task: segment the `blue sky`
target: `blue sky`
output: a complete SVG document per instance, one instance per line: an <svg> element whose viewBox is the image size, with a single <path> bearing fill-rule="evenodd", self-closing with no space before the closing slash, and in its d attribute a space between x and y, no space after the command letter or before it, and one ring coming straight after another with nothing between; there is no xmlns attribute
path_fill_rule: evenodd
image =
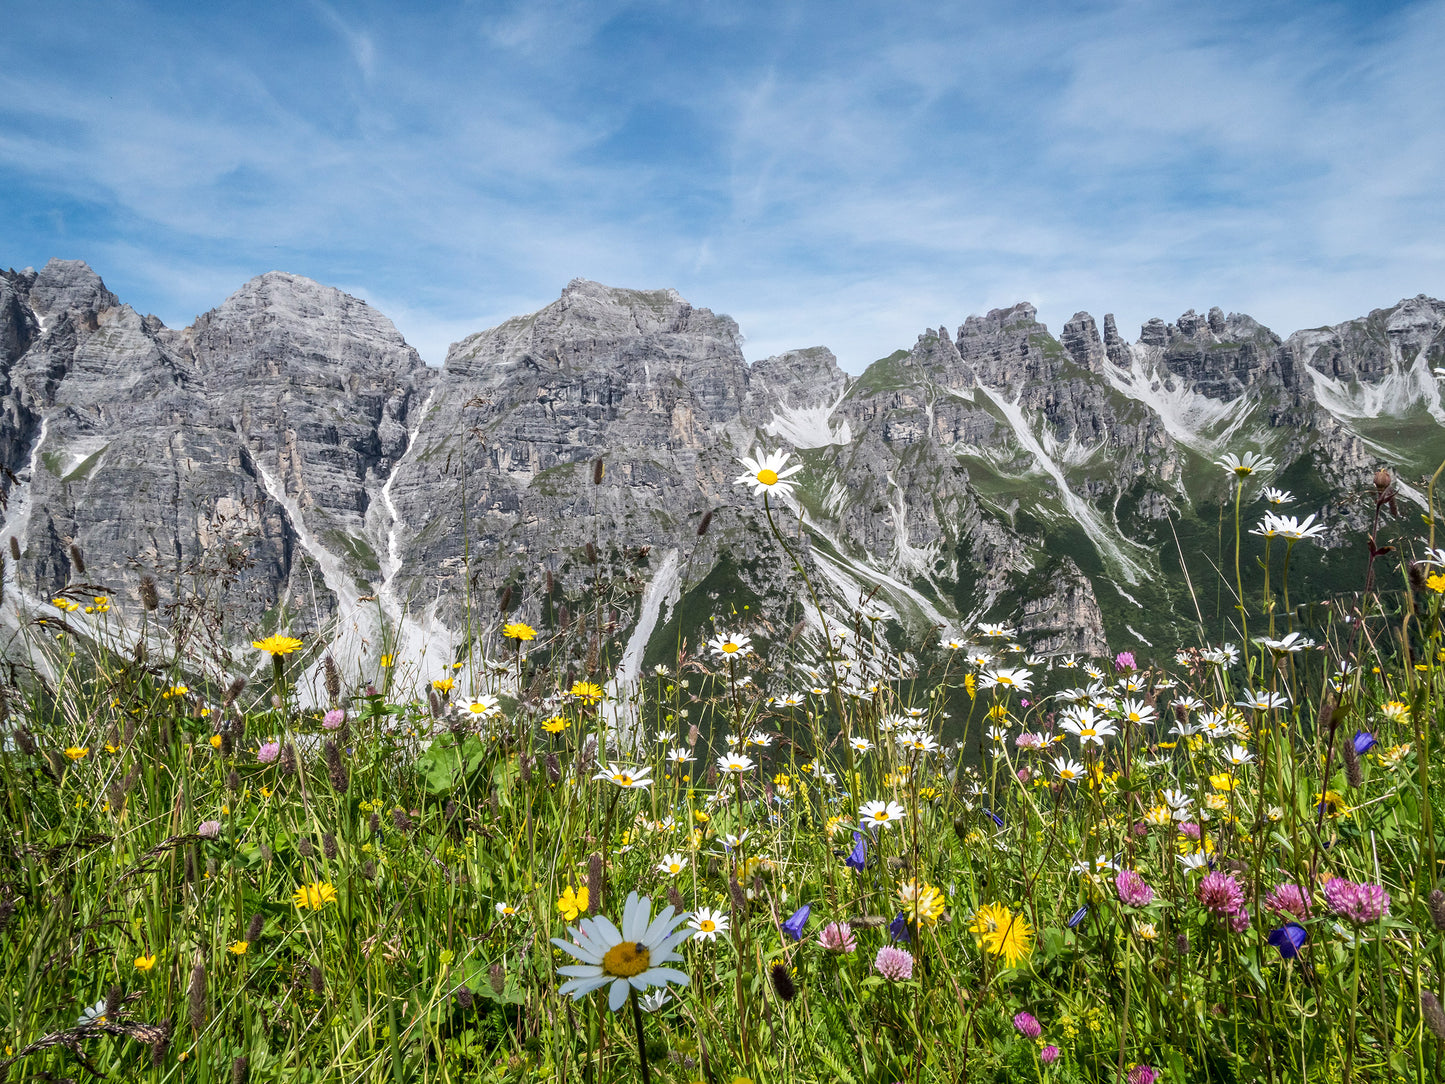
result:
<svg viewBox="0 0 1445 1084"><path fill-rule="evenodd" d="M460 336L549 303L574 275L639 288L675 287L694 304L730 314L741 324L748 358L821 342L853 372L934 327L1026 298L1055 332L1074 311L1113 312L1131 339L1144 319L1214 306L1252 314L1281 333L1349 318L1420 292L1445 296L1445 3L988 3L588 2L151 4L10 4L0 45L0 265L39 265L52 256L87 259L126 302L182 327L256 274L276 268L309 276L376 303L432 363Z"/></svg>

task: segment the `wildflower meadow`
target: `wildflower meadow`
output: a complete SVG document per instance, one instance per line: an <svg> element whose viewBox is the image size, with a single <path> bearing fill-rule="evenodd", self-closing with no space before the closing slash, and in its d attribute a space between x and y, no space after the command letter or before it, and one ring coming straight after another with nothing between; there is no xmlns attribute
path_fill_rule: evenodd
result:
<svg viewBox="0 0 1445 1084"><path fill-rule="evenodd" d="M1290 562L1322 529L1268 482L1271 462L1252 453L1219 461L1229 489L1217 551L1199 557L1227 601L1223 619L1168 647L1125 644L1103 659L1033 652L1007 612L901 639L873 600L843 606L810 579L788 490L799 464L762 450L742 463L758 517L794 568L797 603L786 616L720 599L710 628L679 631L669 657L623 686L605 582L557 607L541 582L506 592L429 671L399 667L387 644L373 661L333 657L326 641L277 621L239 650L203 636L204 604L161 606L154 581L142 581L133 604L77 576L12 644L2 692L5 852L0 865L0 1080L274 1081L1019 1082L1436 1081L1445 1067L1445 841L1435 823L1443 792L1433 728L1445 699L1445 550L1436 547L1433 479L1426 511L1404 508L1389 473L1365 480L1358 585L1329 599L1290 596Z"/></svg>

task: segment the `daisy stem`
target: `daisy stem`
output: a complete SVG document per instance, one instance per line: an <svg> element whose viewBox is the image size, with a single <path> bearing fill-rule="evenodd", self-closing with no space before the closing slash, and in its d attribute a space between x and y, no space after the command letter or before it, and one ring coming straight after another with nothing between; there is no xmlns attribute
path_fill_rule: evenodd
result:
<svg viewBox="0 0 1445 1084"><path fill-rule="evenodd" d="M634 988L629 995L636 1034L639 1062L643 1084L650 1084L650 1070L647 1059L643 1029L643 1018L637 993Z"/></svg>

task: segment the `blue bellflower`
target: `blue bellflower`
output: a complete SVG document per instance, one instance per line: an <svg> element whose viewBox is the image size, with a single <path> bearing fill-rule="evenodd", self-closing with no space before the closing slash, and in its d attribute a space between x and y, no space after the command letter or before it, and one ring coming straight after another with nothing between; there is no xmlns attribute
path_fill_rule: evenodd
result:
<svg viewBox="0 0 1445 1084"><path fill-rule="evenodd" d="M866 865L867 849L867 838L860 832L854 831L853 835L854 845L852 852L845 858L845 865L862 873Z"/></svg>
<svg viewBox="0 0 1445 1084"><path fill-rule="evenodd" d="M1075 928L1082 923L1088 914L1089 909L1086 905L1078 908L1066 921L1066 926L1071 929Z"/></svg>
<svg viewBox="0 0 1445 1084"><path fill-rule="evenodd" d="M1307 940L1307 930L1298 923L1290 922L1268 934L1267 942L1277 948L1281 956L1285 959L1292 959L1298 956L1301 948Z"/></svg>
<svg viewBox="0 0 1445 1084"><path fill-rule="evenodd" d="M1359 731L1354 734L1353 743L1356 754L1364 754L1377 744L1377 739L1372 733L1365 731Z"/></svg>
<svg viewBox="0 0 1445 1084"><path fill-rule="evenodd" d="M782 925L782 929L795 940L800 940L811 910L811 904L804 904L787 919Z"/></svg>

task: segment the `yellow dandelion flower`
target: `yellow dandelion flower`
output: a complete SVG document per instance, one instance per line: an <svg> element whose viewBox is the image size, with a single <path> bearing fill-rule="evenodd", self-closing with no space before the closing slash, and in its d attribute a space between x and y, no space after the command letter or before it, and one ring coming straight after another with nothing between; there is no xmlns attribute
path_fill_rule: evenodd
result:
<svg viewBox="0 0 1445 1084"><path fill-rule="evenodd" d="M295 905L301 909L320 910L325 904L338 901L335 886L328 882L316 882L308 885L304 885L297 889L292 898Z"/></svg>
<svg viewBox="0 0 1445 1084"><path fill-rule="evenodd" d="M223 742L222 735L218 734L213 734L209 740L211 746L215 749L220 749Z"/></svg>
<svg viewBox="0 0 1445 1084"><path fill-rule="evenodd" d="M570 695L588 705L594 704L605 696L602 687L591 681L575 681L570 690Z"/></svg>
<svg viewBox="0 0 1445 1084"><path fill-rule="evenodd" d="M432 688L437 691L443 693L448 693L453 689L455 682L454 678L432 680Z"/></svg>
<svg viewBox="0 0 1445 1084"><path fill-rule="evenodd" d="M303 642L299 639L278 634L276 634L259 641L253 641L253 648L270 654L274 657L287 655L301 648Z"/></svg>
<svg viewBox="0 0 1445 1084"><path fill-rule="evenodd" d="M74 761L82 759L88 755L89 751L88 747L81 747L73 746L65 749L64 752L66 757Z"/></svg>
<svg viewBox="0 0 1445 1084"><path fill-rule="evenodd" d="M530 641L536 639L536 631L526 623L520 622L511 622L503 626L502 633L503 637L518 641Z"/></svg>
<svg viewBox="0 0 1445 1084"><path fill-rule="evenodd" d="M541 726L544 731L551 734L559 734L570 726L570 720L560 715L555 715L542 722Z"/></svg>

